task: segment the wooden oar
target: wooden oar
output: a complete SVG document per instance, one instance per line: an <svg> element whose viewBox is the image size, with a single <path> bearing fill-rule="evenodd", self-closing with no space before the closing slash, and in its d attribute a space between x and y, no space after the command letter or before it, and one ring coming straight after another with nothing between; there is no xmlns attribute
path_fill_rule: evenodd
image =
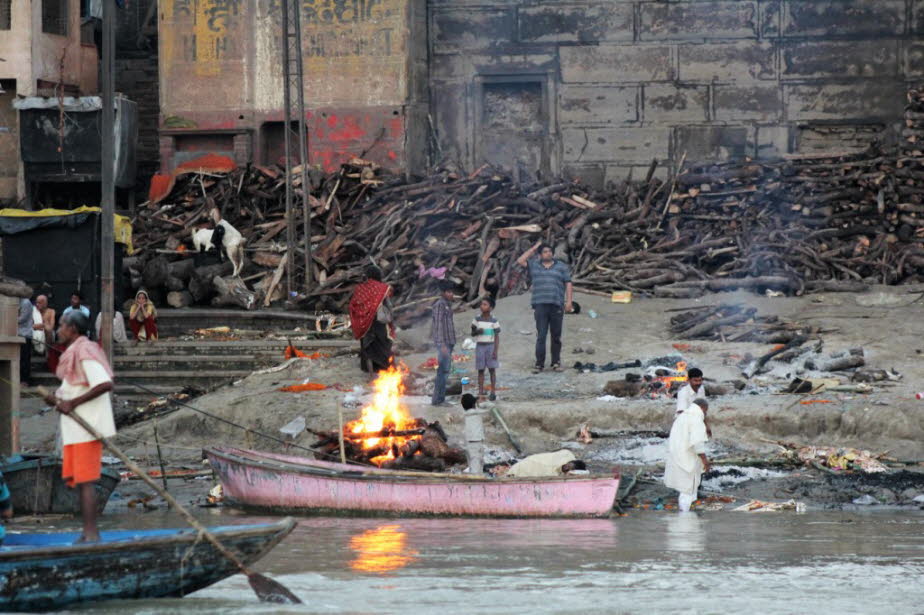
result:
<svg viewBox="0 0 924 615"><path fill-rule="evenodd" d="M172 496L149 476L118 447L106 437L103 436L74 411L67 415L91 435L99 440L133 472L167 501L169 505L182 514L188 523L210 542L222 555L235 564L248 579L250 585L260 601L284 604L302 604L301 600L282 584L263 575L249 570L240 558L228 548L221 544L217 538ZM51 393L43 387L36 388L43 397L48 397Z"/></svg>

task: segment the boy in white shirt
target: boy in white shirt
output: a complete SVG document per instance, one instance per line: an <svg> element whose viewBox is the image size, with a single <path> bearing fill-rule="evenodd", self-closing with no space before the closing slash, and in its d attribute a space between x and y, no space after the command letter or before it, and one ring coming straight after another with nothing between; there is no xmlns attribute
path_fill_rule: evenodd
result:
<svg viewBox="0 0 924 615"><path fill-rule="evenodd" d="M471 326L471 332L476 343L476 368L478 372L479 397L483 397L485 393L484 382L486 368L490 374L491 386L490 401L496 401L496 370L498 366L498 358L500 334L500 324L492 313L495 303L493 299L485 298L480 302L480 314L473 319Z"/></svg>

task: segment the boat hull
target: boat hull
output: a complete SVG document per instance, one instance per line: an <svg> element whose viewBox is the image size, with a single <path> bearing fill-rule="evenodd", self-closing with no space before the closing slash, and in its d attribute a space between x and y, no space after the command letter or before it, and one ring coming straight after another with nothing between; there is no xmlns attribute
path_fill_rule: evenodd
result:
<svg viewBox="0 0 924 615"><path fill-rule="evenodd" d="M103 532L103 542L91 544L72 544L78 534L9 534L0 549L0 612L56 610L77 603L119 599L134 599L182 596L206 587L238 572L236 567L204 540L197 540L194 530L157 530L153 531ZM295 521L287 518L276 523L263 525L213 528L217 538L249 564L259 559L295 528Z"/></svg>
<svg viewBox="0 0 924 615"><path fill-rule="evenodd" d="M212 448L205 451L213 468L222 484L226 498L243 507L273 512L324 513L334 511L358 514L412 516L427 515L503 517L605 517L611 513L619 482L618 478L603 476L555 477L536 479L490 479L430 476L424 473L397 473L379 469L368 469L298 457L228 448Z"/></svg>
<svg viewBox="0 0 924 615"><path fill-rule="evenodd" d="M0 464L0 469L10 490L13 509L17 515L30 514L79 514L80 508L77 489L68 488L61 477L62 469L61 459L54 456L35 455L22 457L22 459ZM119 473L103 467L100 480L95 483L98 507L100 512L104 509L113 491L120 481Z"/></svg>

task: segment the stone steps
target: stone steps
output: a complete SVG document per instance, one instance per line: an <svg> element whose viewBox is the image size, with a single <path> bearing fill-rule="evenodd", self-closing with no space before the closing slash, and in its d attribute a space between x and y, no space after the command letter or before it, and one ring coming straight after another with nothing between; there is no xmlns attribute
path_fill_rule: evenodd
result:
<svg viewBox="0 0 924 615"><path fill-rule="evenodd" d="M114 365L116 380L115 392L120 399L147 403L153 397L174 392L188 385L211 389L245 377L254 371L281 363L284 359L284 350L288 342L283 339L224 341L164 339L155 343L121 344L115 347ZM294 346L307 354L318 352L332 354L358 351L358 344L351 339L325 339L291 340ZM33 383L51 388L58 385L57 378L47 370L44 357L33 357ZM155 392L149 393L132 386L133 381ZM213 323L214 319L210 318L204 321Z"/></svg>
<svg viewBox="0 0 924 615"><path fill-rule="evenodd" d="M316 330L316 318L305 313L274 310L244 311L240 310L201 308L184 308L180 309L158 308L158 327L161 337L173 337L186 334L198 328L226 326L236 329L264 331L284 331L299 328L304 332L312 332Z"/></svg>

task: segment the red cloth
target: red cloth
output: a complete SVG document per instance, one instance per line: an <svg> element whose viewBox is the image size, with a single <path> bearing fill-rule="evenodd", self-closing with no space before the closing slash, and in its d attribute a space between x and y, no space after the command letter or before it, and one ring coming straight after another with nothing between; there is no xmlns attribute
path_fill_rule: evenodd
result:
<svg viewBox="0 0 924 615"><path fill-rule="evenodd" d="M136 318L129 318L129 325L134 335L134 339L138 340L141 329L143 327L146 334L146 341L153 341L157 339L158 332L156 322L154 318L149 316L143 322L139 322Z"/></svg>
<svg viewBox="0 0 924 615"><path fill-rule="evenodd" d="M101 475L102 442L98 440L63 446L62 477L68 486L73 487L78 484L98 481Z"/></svg>
<svg viewBox="0 0 924 615"><path fill-rule="evenodd" d="M60 358L64 350L62 346L55 345L48 346L47 359L47 364L48 368L51 373L56 373Z"/></svg>
<svg viewBox="0 0 924 615"><path fill-rule="evenodd" d="M89 384L80 363L84 360L95 360L103 366L110 378L114 377L113 372L100 345L92 342L85 336L80 336L70 344L61 356L55 373L58 378L75 386L88 386Z"/></svg>
<svg viewBox="0 0 924 615"><path fill-rule="evenodd" d="M354 339L361 339L368 331L375 321L378 308L388 295L391 286L376 280L368 280L359 284L355 289L349 304L349 310Z"/></svg>
<svg viewBox="0 0 924 615"><path fill-rule="evenodd" d="M215 154L206 154L178 165L169 175L156 174L152 177L149 192L149 200L156 204L168 197L174 188L176 178L184 174L204 172L221 173L228 173L234 170L237 166L233 159L226 156Z"/></svg>

